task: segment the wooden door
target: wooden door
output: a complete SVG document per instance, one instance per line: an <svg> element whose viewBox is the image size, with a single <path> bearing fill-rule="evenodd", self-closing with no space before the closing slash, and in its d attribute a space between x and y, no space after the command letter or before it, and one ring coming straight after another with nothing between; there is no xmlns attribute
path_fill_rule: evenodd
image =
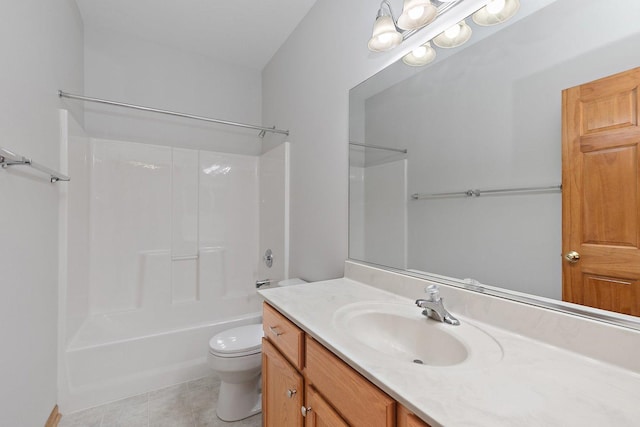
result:
<svg viewBox="0 0 640 427"><path fill-rule="evenodd" d="M347 427L349 426L340 416L317 392L312 386L307 386L306 391L306 422L305 427Z"/></svg>
<svg viewBox="0 0 640 427"><path fill-rule="evenodd" d="M640 316L640 151L640 129L638 125L638 88L640 84L640 68L631 70L563 91L563 256L563 300L571 302L632 315Z"/></svg>
<svg viewBox="0 0 640 427"><path fill-rule="evenodd" d="M301 411L304 400L304 385L303 378L269 341L263 338L262 345L262 396L263 422L265 427L302 427L304 422Z"/></svg>

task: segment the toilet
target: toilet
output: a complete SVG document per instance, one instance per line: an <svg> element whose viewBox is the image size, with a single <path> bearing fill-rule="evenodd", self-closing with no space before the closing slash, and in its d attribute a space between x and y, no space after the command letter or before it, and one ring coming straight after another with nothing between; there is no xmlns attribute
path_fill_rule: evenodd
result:
<svg viewBox="0 0 640 427"><path fill-rule="evenodd" d="M261 396L260 392L261 370L261 340L263 335L262 324L253 324L226 330L215 335L209 342L209 366L217 373L221 380L217 410L218 417L224 421L236 421L261 412Z"/></svg>
<svg viewBox="0 0 640 427"><path fill-rule="evenodd" d="M223 331L213 336L209 342L208 364L221 379L221 383L216 411L219 418L224 421L237 421L261 412L261 364L262 360L261 343L263 332L262 324L253 324L233 328ZM290 279L279 282L274 286L286 286L307 283L300 279Z"/></svg>

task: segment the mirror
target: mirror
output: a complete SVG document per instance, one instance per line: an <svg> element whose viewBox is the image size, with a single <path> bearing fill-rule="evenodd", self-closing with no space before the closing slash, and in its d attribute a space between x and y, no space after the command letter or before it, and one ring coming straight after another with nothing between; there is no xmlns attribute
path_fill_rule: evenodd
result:
<svg viewBox="0 0 640 427"><path fill-rule="evenodd" d="M551 302L562 300L562 197L560 187L562 175L561 90L636 67L640 41L640 3L635 1L561 0L538 2L522 0L520 13L510 21L494 27L480 27L467 20L474 33L468 43L455 49L437 49L437 60L424 67L409 67L399 60L350 91L350 182L349 257L354 259L487 291L503 296L562 309L574 310L570 304ZM632 317L611 313L614 322L636 324ZM584 309L586 314L599 317L599 310Z"/></svg>

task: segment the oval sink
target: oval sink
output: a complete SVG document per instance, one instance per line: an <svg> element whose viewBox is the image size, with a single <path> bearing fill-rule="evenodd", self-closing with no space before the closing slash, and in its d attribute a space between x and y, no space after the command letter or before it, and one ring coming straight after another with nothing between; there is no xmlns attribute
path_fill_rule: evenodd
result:
<svg viewBox="0 0 640 427"><path fill-rule="evenodd" d="M362 302L347 305L338 310L333 317L335 325L359 342L381 354L399 361L442 367L476 362L485 363L499 361L502 357L502 350L499 344L490 336L478 328L461 319L461 325L454 326L435 321L421 314L422 310L410 304L403 304L380 302Z"/></svg>

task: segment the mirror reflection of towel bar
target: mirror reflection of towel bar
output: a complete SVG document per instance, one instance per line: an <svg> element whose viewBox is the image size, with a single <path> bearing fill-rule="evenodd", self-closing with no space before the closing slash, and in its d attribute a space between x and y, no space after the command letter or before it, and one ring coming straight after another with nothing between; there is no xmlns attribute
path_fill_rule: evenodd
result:
<svg viewBox="0 0 640 427"><path fill-rule="evenodd" d="M558 192L562 191L562 185L554 185L552 186L528 187L516 188L494 189L488 189L484 190L476 189L470 189L465 191L428 194L415 193L411 195L412 200L430 199L434 198L465 197L479 197L484 194L527 193Z"/></svg>

